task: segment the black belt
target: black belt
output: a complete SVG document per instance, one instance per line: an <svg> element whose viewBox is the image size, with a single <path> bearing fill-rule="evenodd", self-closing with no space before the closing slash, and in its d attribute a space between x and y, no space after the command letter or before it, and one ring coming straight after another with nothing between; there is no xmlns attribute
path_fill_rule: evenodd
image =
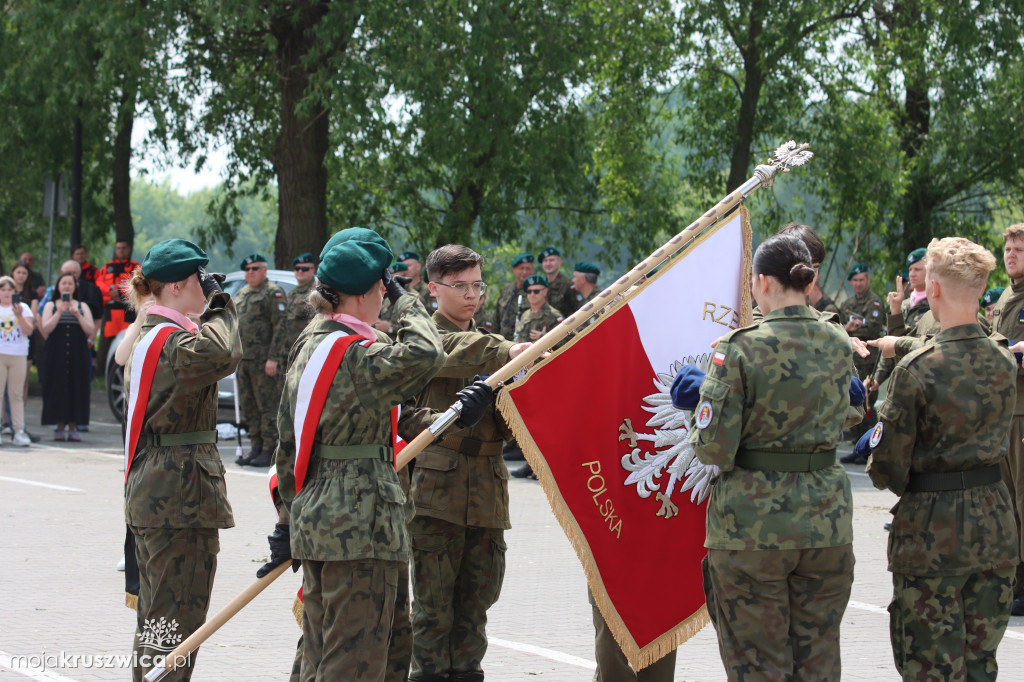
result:
<svg viewBox="0 0 1024 682"><path fill-rule="evenodd" d="M496 456L502 453L503 441L483 441L471 438L448 435L442 438L438 444L443 447L471 456Z"/></svg>
<svg viewBox="0 0 1024 682"><path fill-rule="evenodd" d="M911 492L933 492L964 489L992 484L1002 480L1001 468L999 464L993 464L982 468L964 471L944 472L911 472L906 491Z"/></svg>
<svg viewBox="0 0 1024 682"><path fill-rule="evenodd" d="M213 444L217 443L218 437L218 433L216 430L204 431L181 433L163 433L141 434L140 441L147 446L160 447L167 447L203 444Z"/></svg>
<svg viewBox="0 0 1024 682"><path fill-rule="evenodd" d="M393 461L393 449L384 445L372 444L344 445L330 445L316 442L312 453L317 457L324 460L378 459L389 463Z"/></svg>
<svg viewBox="0 0 1024 682"><path fill-rule="evenodd" d="M736 466L755 470L789 472L806 472L824 469L834 464L836 449L832 449L818 452L792 451L784 449L768 450L742 450L737 453L735 461Z"/></svg>

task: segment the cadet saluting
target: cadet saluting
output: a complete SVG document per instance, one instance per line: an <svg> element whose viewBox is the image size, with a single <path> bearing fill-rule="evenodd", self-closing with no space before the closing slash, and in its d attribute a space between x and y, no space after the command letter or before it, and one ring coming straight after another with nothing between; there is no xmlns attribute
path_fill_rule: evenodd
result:
<svg viewBox="0 0 1024 682"><path fill-rule="evenodd" d="M173 239L156 244L129 281L129 300L136 310L148 295L154 298L125 370L126 404L125 468L126 472L125 518L136 540L136 554L140 576L133 679L139 682L164 651L153 647L154 623L177 623L175 634L187 637L205 621L219 550L219 529L235 525L227 498L223 465L216 446L217 381L233 373L241 356L235 307L214 276L204 271L208 258L198 246L183 239ZM173 679L190 680L194 657L175 673ZM199 327L185 315L202 313Z"/></svg>
<svg viewBox="0 0 1024 682"><path fill-rule="evenodd" d="M701 389L690 440L700 460L722 469L708 506L704 584L709 615L717 631L720 651L729 679L840 679L839 630L853 580L852 503L849 479L835 459L835 445L842 434L853 368L848 337L838 325L820 324L817 313L806 305L806 295L816 276L807 247L795 236L780 234L763 241L754 258L752 284L754 297L765 315L762 324L728 333L716 346L712 364Z"/></svg>
<svg viewBox="0 0 1024 682"><path fill-rule="evenodd" d="M1005 454L1016 397L1016 364L1006 346L987 336L978 320L978 300L996 260L986 249L960 237L932 241L927 251L925 285L931 310L942 328L932 341L907 356L895 367L878 425L858 443L858 448L873 447L867 471L875 486L899 494L889 538L888 557L894 588L889 613L895 663L904 680L937 679L995 680L997 675L996 650L1009 621L1017 553L1012 499L1002 479L1000 464ZM888 337L875 343L890 354L897 339Z"/></svg>

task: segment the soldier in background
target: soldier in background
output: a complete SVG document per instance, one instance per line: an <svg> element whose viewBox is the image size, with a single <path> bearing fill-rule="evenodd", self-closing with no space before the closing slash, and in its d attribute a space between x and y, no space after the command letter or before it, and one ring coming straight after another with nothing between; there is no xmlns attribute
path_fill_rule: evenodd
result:
<svg viewBox="0 0 1024 682"><path fill-rule="evenodd" d="M938 330L933 316L929 315L930 307L925 289L925 263L926 249L922 247L914 250L907 257L907 279L897 275L895 290L886 294L889 308L887 327L889 336L913 336L921 338ZM869 391L876 392L881 384L888 378L895 366L892 358L882 358L877 364ZM904 282L909 282L910 292L908 296Z"/></svg>
<svg viewBox="0 0 1024 682"><path fill-rule="evenodd" d="M601 271L594 265L588 262L581 261L574 264L572 284L576 299L575 305L577 310L582 307L585 303L590 302L598 294L597 287L597 282Z"/></svg>
<svg viewBox="0 0 1024 682"><path fill-rule="evenodd" d="M510 340L514 338L516 323L523 306L526 302L522 291L523 281L534 273L534 258L532 254L526 253L520 253L513 260L511 266L515 279L514 281L503 286L498 296L494 319L494 328L497 333Z"/></svg>
<svg viewBox="0 0 1024 682"><path fill-rule="evenodd" d="M986 249L963 238L933 239L927 251L926 289L932 310L941 327L936 337L902 359L894 370L878 424L857 446L872 449L867 472L876 488L890 490L901 498L894 508L888 551L889 569L893 574L893 599L889 608L891 638L896 668L905 680L941 679L994 680L997 674L996 651L1009 621L1018 554L1016 538L1005 532L1012 524L1013 503L1000 471L1017 397L1015 363L1004 343L989 338L978 320L978 300L996 260ZM897 339L887 336L880 345L888 356Z"/></svg>
<svg viewBox="0 0 1024 682"><path fill-rule="evenodd" d="M847 277L855 296L845 299L842 308L842 317L846 320L845 329L849 335L867 342L881 337L884 329L884 311L882 299L870 289L870 277L866 264L858 263L852 266ZM854 356L854 366L859 378L866 381L877 365L878 353L876 349L872 349L868 357ZM872 408L877 393L868 391L866 406L871 412L867 418L852 430L851 436L855 439L872 426L875 420Z"/></svg>
<svg viewBox="0 0 1024 682"><path fill-rule="evenodd" d="M389 300L385 298L377 321L373 325L375 329L390 334L394 333L394 311ZM396 261L389 266L389 270L396 281L407 290L409 285L410 278L407 277L408 267L403 261Z"/></svg>
<svg viewBox="0 0 1024 682"><path fill-rule="evenodd" d="M437 308L436 302L432 298L428 285L421 277L422 271L421 259L418 253L410 250L401 253L396 260L406 265L407 269L402 275L411 279L406 288L418 294L425 307L429 312Z"/></svg>
<svg viewBox="0 0 1024 682"><path fill-rule="evenodd" d="M997 303L1006 287L999 287L988 289L982 297L980 303L985 312L985 316L990 328L994 326L994 313Z"/></svg>
<svg viewBox="0 0 1024 682"><path fill-rule="evenodd" d="M532 342L537 340L560 323L564 319L561 313L547 301L550 293L548 282L543 275L534 275L525 279L523 285L523 291L527 297L529 308L521 314L514 341L519 342Z"/></svg>
<svg viewBox="0 0 1024 682"><path fill-rule="evenodd" d="M297 284L285 297L285 320L274 329L270 356L285 359L284 366L280 368L282 376L287 370L287 361L291 348L315 313L307 300L316 274L313 254L306 252L293 259L292 265Z"/></svg>
<svg viewBox="0 0 1024 682"><path fill-rule="evenodd" d="M246 285L241 288L235 297L243 355L238 367L237 378L240 407L247 425L251 448L249 453L236 459L236 464L244 466L268 467L278 440L277 413L287 361L287 349L279 356L280 350L272 347L275 330L286 323L285 295L281 287L267 279L267 260L262 254L254 253L242 260L240 267L245 271Z"/></svg>
<svg viewBox="0 0 1024 682"><path fill-rule="evenodd" d="M485 291L482 291L478 302L477 309L473 319L478 329L487 333L493 333L494 329L494 325L491 321L486 307L487 295Z"/></svg>
<svg viewBox="0 0 1024 682"><path fill-rule="evenodd" d="M570 315L577 309L577 303L575 295L571 288L571 282L560 270L562 262L559 250L553 246L549 246L541 252L538 258L549 287L548 303L558 310L563 317Z"/></svg>

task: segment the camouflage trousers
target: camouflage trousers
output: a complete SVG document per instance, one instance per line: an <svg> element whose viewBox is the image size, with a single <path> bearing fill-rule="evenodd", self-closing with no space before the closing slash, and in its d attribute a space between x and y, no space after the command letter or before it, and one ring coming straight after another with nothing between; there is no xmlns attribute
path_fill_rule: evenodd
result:
<svg viewBox="0 0 1024 682"><path fill-rule="evenodd" d="M1024 436L1024 415L1014 415L1012 419L1009 437L1009 446L1007 454L1001 461L1003 480L1008 489L1013 504L1019 551L1024 550L1024 444L1022 440ZM1024 563L1019 563L1015 575L1014 595L1019 596L1024 593Z"/></svg>
<svg viewBox="0 0 1024 682"><path fill-rule="evenodd" d="M139 568L140 588L137 606L137 628L134 641L135 665L132 674L134 682L142 682L144 675L154 667L153 657L162 657L183 641L205 622L216 569L219 549L219 533L217 529L171 529L131 527L136 543L136 556ZM185 665L167 677L167 681L184 682L190 680L198 651L192 653Z"/></svg>
<svg viewBox="0 0 1024 682"><path fill-rule="evenodd" d="M850 596L853 579L854 558L852 544L837 547L795 550L752 551L710 550L703 562L704 587L709 615L717 633L720 652L729 681L832 681L841 679L839 632L841 621Z"/></svg>
<svg viewBox="0 0 1024 682"><path fill-rule="evenodd" d="M412 615L413 651L410 680L417 680L484 680L481 664L487 648L486 626L487 610L498 600L504 576L506 545L502 529L465 527L430 517L417 516L410 522L413 556L413 604Z"/></svg>
<svg viewBox="0 0 1024 682"><path fill-rule="evenodd" d="M240 360L237 369L238 397L241 414L248 426L247 432L253 448L272 450L277 446L278 437L277 418L279 405L283 387L283 371L279 368L277 376L271 377L265 373L265 362L256 360Z"/></svg>
<svg viewBox="0 0 1024 682"><path fill-rule="evenodd" d="M921 577L899 574L893 574L894 594L889 606L890 632L896 668L905 680L966 680L973 682L996 680L997 674L996 650L1009 623L1014 567L961 576Z"/></svg>
<svg viewBox="0 0 1024 682"><path fill-rule="evenodd" d="M323 561L303 560L303 655L299 679L303 682L323 682L327 680L385 680L396 598L402 562L368 559L356 561Z"/></svg>
<svg viewBox="0 0 1024 682"><path fill-rule="evenodd" d="M592 608L595 631L595 658L598 665L592 682L673 682L676 659L676 651L674 650L651 665L638 671L632 669L596 604L592 593L588 588L588 598Z"/></svg>

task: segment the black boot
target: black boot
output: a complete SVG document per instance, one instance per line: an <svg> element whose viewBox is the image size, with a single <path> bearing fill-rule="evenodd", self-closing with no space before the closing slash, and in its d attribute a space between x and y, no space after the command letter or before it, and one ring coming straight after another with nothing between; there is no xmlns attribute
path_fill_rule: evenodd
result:
<svg viewBox="0 0 1024 682"><path fill-rule="evenodd" d="M267 467L271 465L273 461L273 451L269 450L264 450L259 453L259 455L247 463L248 466L257 467Z"/></svg>
<svg viewBox="0 0 1024 682"><path fill-rule="evenodd" d="M256 459L261 454L262 448L254 446L248 453L243 456L236 457L235 463L240 466L247 466L251 464L252 460Z"/></svg>
<svg viewBox="0 0 1024 682"><path fill-rule="evenodd" d="M521 467L510 472L513 477L520 478L528 478L536 480L536 476L528 462Z"/></svg>
<svg viewBox="0 0 1024 682"><path fill-rule="evenodd" d="M465 672L453 672L450 677L451 682L484 682L484 673L481 671L467 671Z"/></svg>

